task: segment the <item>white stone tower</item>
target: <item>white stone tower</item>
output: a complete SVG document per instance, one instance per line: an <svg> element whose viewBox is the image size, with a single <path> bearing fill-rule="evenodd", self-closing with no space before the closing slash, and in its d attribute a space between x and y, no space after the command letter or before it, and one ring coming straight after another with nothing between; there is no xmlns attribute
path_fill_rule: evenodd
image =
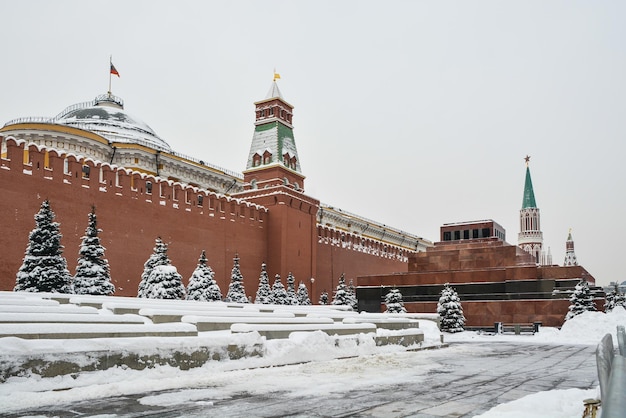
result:
<svg viewBox="0 0 626 418"><path fill-rule="evenodd" d="M570 228L566 244L566 251L564 263L564 266L574 266L578 265L577 259L574 250L574 243L571 232Z"/></svg>

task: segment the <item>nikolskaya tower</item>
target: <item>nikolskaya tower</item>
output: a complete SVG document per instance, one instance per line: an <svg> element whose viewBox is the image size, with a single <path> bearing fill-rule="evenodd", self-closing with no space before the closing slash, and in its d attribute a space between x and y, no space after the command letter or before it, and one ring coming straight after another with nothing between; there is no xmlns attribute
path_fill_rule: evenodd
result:
<svg viewBox="0 0 626 418"><path fill-rule="evenodd" d="M540 211L536 203L531 177L529 166L530 156L525 156L526 168L526 173L522 207L520 211L520 232L518 236L518 246L527 252L533 255L537 264L548 265L552 263L550 252L546 254L543 249L543 234L541 230L540 219Z"/></svg>

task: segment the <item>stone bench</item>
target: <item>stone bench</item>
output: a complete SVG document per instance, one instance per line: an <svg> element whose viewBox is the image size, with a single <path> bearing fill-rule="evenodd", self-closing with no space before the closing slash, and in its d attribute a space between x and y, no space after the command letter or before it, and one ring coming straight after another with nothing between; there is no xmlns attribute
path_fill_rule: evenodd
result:
<svg viewBox="0 0 626 418"><path fill-rule="evenodd" d="M410 346L424 342L424 331L417 329L410 329L401 333L395 334L378 334L375 338L376 346L393 345Z"/></svg>
<svg viewBox="0 0 626 418"><path fill-rule="evenodd" d="M138 314L150 318L155 323L176 322L180 322L183 316L198 316L221 317L227 318L250 317L256 316L270 318L293 318L294 314L287 312L257 313L256 311L246 310L237 310L225 308L212 310L200 309L196 310L190 309L161 309L143 308L138 311Z"/></svg>
<svg viewBox="0 0 626 418"><path fill-rule="evenodd" d="M42 313L24 312L20 313L8 312L10 313L0 312L0 324L13 323L78 323L135 324L145 324L146 318L136 315L103 315L96 313L82 313L78 314L72 313L62 313L50 312Z"/></svg>
<svg viewBox="0 0 626 418"><path fill-rule="evenodd" d="M313 324L334 324L333 320L329 318L308 318L280 316L270 316L267 314L260 314L256 316L236 316L222 317L216 316L214 317L190 315L181 317L182 322L194 324L199 332L209 331L226 330L230 329L233 324L287 324L291 325L298 324L308 325Z"/></svg>
<svg viewBox="0 0 626 418"><path fill-rule="evenodd" d="M327 324L248 324L236 323L231 326L231 332L235 333L256 332L268 339L287 339L292 332L305 332L322 331L329 335L351 335L365 333L376 333L376 326L370 323L350 324L337 323Z"/></svg>
<svg viewBox="0 0 626 418"><path fill-rule="evenodd" d="M365 323L371 323L375 324L377 328L392 330L399 330L404 329L419 328L419 323L418 321L405 318L373 318L349 317L343 319L342 323L346 324Z"/></svg>
<svg viewBox="0 0 626 418"><path fill-rule="evenodd" d="M98 310L92 307L69 305L55 305L49 306L25 305L6 305L0 304L0 313L37 313L41 314L46 313L56 313L79 314L97 314Z"/></svg>
<svg viewBox="0 0 626 418"><path fill-rule="evenodd" d="M147 299L137 298L136 301L124 302L106 302L102 303L102 308L110 310L116 314L131 313L138 314L141 309L179 310L186 311L206 311L223 310L242 311L247 310L250 312L259 312L254 306L243 308L242 304L227 304L220 302L202 302L188 301Z"/></svg>
<svg viewBox="0 0 626 418"><path fill-rule="evenodd" d="M58 324L46 323L36 324L30 323L14 324L0 324L0 337L14 337L26 339L68 339L101 338L140 337L190 337L198 335L196 327L191 324L178 323L174 324L128 324L68 323Z"/></svg>
<svg viewBox="0 0 626 418"><path fill-rule="evenodd" d="M47 299L36 298L4 298L0 299L0 305L5 306L15 305L22 306L58 306L60 305L58 301Z"/></svg>

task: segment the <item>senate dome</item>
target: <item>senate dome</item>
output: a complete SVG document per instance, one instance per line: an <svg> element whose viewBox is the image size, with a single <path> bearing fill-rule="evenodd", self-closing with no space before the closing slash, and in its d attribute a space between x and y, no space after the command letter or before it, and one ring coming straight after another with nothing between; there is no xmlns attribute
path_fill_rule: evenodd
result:
<svg viewBox="0 0 626 418"><path fill-rule="evenodd" d="M220 193L235 193L243 190L243 177L241 173L228 170L207 162L197 156L188 156L175 151L144 122L124 111L124 101L110 92L98 96L93 100L69 106L54 117L21 117L7 122L0 130L0 136L13 137L17 139L68 155L74 155L83 163L88 159L99 161L152 176L198 187ZM7 153L3 142L0 155Z"/></svg>
<svg viewBox="0 0 626 418"><path fill-rule="evenodd" d="M76 104L68 107L53 119L55 123L74 127L96 133L114 143L128 143L141 145L162 151L171 151L170 146L162 139L144 122L130 115L123 109L123 100L110 94L96 96L94 101Z"/></svg>

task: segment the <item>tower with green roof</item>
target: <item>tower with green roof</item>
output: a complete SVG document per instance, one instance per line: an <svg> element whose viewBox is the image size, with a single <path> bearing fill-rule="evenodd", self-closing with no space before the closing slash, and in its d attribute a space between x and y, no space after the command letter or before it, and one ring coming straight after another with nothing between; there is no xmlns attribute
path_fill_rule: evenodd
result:
<svg viewBox="0 0 626 418"><path fill-rule="evenodd" d="M244 175L245 187L249 189L265 188L283 185L299 191L304 191L304 179L294 137L292 121L293 113L293 106L284 99L278 87L275 77L265 99L254 103L255 107L255 127Z"/></svg>
<svg viewBox="0 0 626 418"><path fill-rule="evenodd" d="M244 191L232 195L237 198L260 205L268 210L262 216L262 226L267 232L267 242L259 244L266 250L264 259L269 276L278 274L282 277L292 274L301 280L317 277L317 253L318 237L317 214L320 204L318 200L304 193L304 179L294 138L292 120L293 106L284 99L275 80L280 77L275 74L274 79L265 99L255 102L255 115L254 130L244 176Z"/></svg>
<svg viewBox="0 0 626 418"><path fill-rule="evenodd" d="M544 264L543 255L543 235L540 226L540 211L536 204L534 192L530 173L529 164L530 156L525 156L526 168L526 173L522 207L520 211L520 232L518 236L518 246L535 257L537 264Z"/></svg>

